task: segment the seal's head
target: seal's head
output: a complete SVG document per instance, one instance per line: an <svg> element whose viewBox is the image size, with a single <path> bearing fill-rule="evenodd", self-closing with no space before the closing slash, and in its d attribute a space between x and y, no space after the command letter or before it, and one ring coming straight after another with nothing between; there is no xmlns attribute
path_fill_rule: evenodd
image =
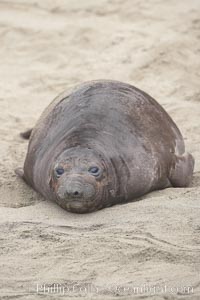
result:
<svg viewBox="0 0 200 300"><path fill-rule="evenodd" d="M114 196L114 191L112 185L109 180L110 175L108 169L108 165L103 158L92 150L87 148L76 147L65 150L57 159L51 169L50 180L50 185L58 203L60 205L66 210L77 213L85 213L94 211L102 207L107 206L106 203L110 197Z"/></svg>

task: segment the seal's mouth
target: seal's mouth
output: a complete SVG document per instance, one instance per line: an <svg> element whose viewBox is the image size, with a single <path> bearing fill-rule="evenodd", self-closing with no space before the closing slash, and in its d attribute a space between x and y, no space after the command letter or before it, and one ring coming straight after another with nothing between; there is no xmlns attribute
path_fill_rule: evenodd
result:
<svg viewBox="0 0 200 300"><path fill-rule="evenodd" d="M65 209L69 211L71 211L79 213L88 212L94 210L94 207L96 207L96 201L98 198L98 187L96 183L95 179L81 176L79 175L71 175L66 177L62 177L62 178L57 186L56 192L57 202Z"/></svg>
<svg viewBox="0 0 200 300"><path fill-rule="evenodd" d="M97 210L97 208L99 205L99 200L98 202L94 194L94 196L90 198L78 197L70 197L60 198L57 194L57 198L56 201L61 207L70 212L77 213L88 213Z"/></svg>
<svg viewBox="0 0 200 300"><path fill-rule="evenodd" d="M100 205L102 198L102 187L101 182L96 180L95 176L80 174L67 174L62 176L57 180L57 184L53 185L52 187L54 191L55 199L56 201L61 207L70 212L81 213L88 213L96 210Z"/></svg>
<svg viewBox="0 0 200 300"><path fill-rule="evenodd" d="M95 204L95 200L93 201L86 201L78 199L75 199L71 200L66 200L65 206L64 208L68 211L75 213L88 213L96 210L97 209Z"/></svg>
<svg viewBox="0 0 200 300"><path fill-rule="evenodd" d="M74 199L70 201L67 201L67 205L68 209L79 209L84 208L84 205L82 201L79 200L81 199Z"/></svg>

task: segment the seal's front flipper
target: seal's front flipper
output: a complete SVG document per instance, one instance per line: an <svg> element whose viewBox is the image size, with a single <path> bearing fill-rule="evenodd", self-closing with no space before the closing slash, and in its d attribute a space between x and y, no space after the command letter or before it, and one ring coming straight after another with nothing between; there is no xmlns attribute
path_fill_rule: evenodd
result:
<svg viewBox="0 0 200 300"><path fill-rule="evenodd" d="M29 139L33 129L30 129L24 132L20 133L20 136L25 139Z"/></svg>
<svg viewBox="0 0 200 300"><path fill-rule="evenodd" d="M169 179L173 187L187 187L190 183L191 182L194 168L194 159L192 155L188 153L186 153L181 156L179 156L175 155L175 160L171 168L170 172Z"/></svg>
<svg viewBox="0 0 200 300"><path fill-rule="evenodd" d="M17 175L24 180L24 170L22 168L19 168L15 169L16 176Z"/></svg>

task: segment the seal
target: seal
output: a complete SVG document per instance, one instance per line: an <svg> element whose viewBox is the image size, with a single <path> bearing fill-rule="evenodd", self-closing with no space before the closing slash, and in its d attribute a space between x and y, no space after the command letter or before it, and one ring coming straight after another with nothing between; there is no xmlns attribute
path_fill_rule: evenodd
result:
<svg viewBox="0 0 200 300"><path fill-rule="evenodd" d="M68 211L76 213L86 213L117 204L131 201L151 191L171 187L184 187L190 184L192 177L194 165L194 159L192 155L186 152L182 135L170 116L154 99L144 92L133 86L122 82L107 80L100 80L83 83L70 92L66 92L56 98L46 109L33 129L21 135L26 138L30 137L28 149L23 169L17 169L16 173L20 176L33 188L47 199L57 202L60 206Z"/></svg>

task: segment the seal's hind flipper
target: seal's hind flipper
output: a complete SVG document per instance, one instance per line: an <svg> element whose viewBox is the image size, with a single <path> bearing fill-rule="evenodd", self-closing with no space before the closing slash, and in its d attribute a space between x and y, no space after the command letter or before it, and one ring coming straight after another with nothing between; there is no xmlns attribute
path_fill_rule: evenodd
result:
<svg viewBox="0 0 200 300"><path fill-rule="evenodd" d="M24 132L20 133L20 136L25 139L29 139L33 129L30 129Z"/></svg>
<svg viewBox="0 0 200 300"><path fill-rule="evenodd" d="M194 166L194 159L192 155L188 153L186 153L181 156L175 156L175 162L172 167L170 171L170 174L169 179L173 187L187 187L190 183L192 179L193 172Z"/></svg>
<svg viewBox="0 0 200 300"><path fill-rule="evenodd" d="M24 180L24 170L21 168L16 168L15 171L16 175L17 175Z"/></svg>

